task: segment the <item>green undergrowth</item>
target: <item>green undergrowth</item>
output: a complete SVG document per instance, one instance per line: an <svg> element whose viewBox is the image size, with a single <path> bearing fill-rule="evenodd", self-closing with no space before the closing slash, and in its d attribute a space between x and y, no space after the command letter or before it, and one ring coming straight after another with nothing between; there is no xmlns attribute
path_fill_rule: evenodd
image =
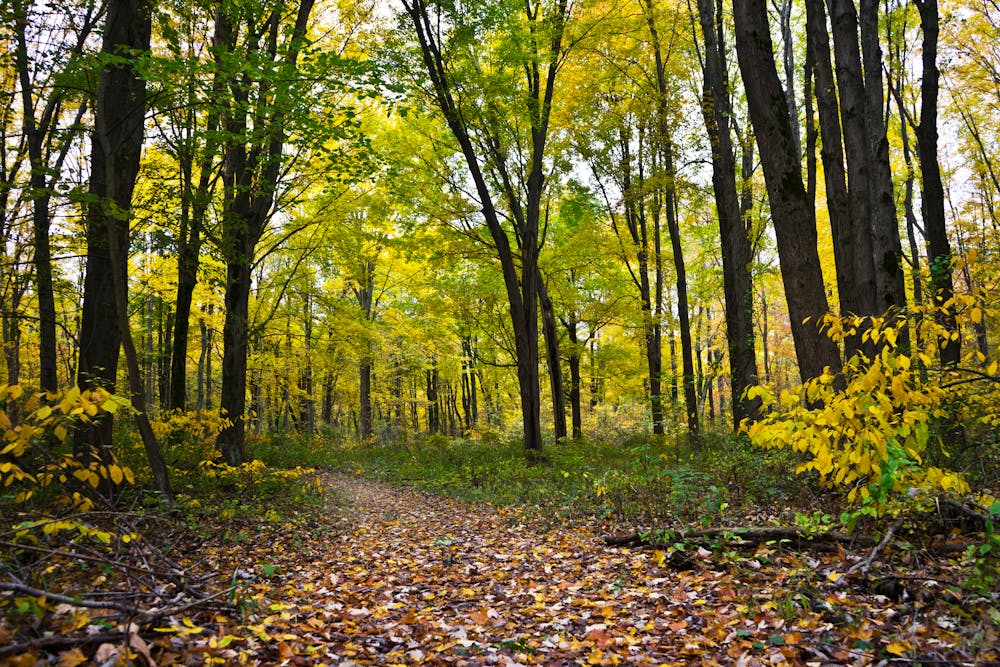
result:
<svg viewBox="0 0 1000 667"><path fill-rule="evenodd" d="M525 451L521 442L486 434L477 440L429 436L404 445L349 444L336 446L319 438L268 438L255 443L250 451L270 466L306 465L333 468L371 479L503 506L523 506L551 519L573 519L588 515L629 523L678 522L717 525L728 518L729 513L764 504L782 506L798 502L804 485L788 483L786 453L763 454L741 438L706 435L698 449L676 445L673 439L635 436L613 441L566 441L548 444L540 455Z"/></svg>

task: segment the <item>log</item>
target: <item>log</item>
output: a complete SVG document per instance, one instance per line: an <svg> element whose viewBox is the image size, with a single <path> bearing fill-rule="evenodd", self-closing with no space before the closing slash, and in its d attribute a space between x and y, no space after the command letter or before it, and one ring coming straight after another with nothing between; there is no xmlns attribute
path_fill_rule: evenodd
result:
<svg viewBox="0 0 1000 667"><path fill-rule="evenodd" d="M802 528L791 526L745 526L742 527L668 531L673 535L670 539L661 539L656 530L648 533L633 533L605 536L603 540L606 546L643 547L668 547L678 542L705 544L721 540L731 546L754 546L771 541L791 541L797 546L804 546L837 544L866 547L874 544L874 540L867 536L836 531L810 533Z"/></svg>

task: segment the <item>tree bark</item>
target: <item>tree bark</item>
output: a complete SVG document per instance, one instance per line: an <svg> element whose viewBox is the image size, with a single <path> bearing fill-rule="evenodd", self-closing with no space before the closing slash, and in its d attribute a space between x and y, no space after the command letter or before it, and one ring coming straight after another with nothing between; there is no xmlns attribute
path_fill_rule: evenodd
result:
<svg viewBox="0 0 1000 667"><path fill-rule="evenodd" d="M844 150L846 156L849 215L838 216L839 232L834 230L834 239L844 262L851 262L852 269L843 271L845 285L840 288L841 272L838 265L838 292L841 297L841 312L864 316L879 314L872 221L872 166L868 151L865 106L865 94L858 35L858 18L853 0L830 0L831 22L836 63L836 80L839 94ZM832 99L819 99L820 94L826 95L830 87L817 81L817 93L821 114L824 150L828 141L832 142L833 122L828 115ZM820 18L816 0L809 0L807 7L811 16L811 32L818 36ZM822 53L818 50L816 63L818 80L823 66ZM848 341L848 353L858 348L859 341ZM816 35L813 43L818 49L822 48L821 39Z"/></svg>
<svg viewBox="0 0 1000 667"><path fill-rule="evenodd" d="M471 138L471 127L452 90L452 81L440 36L440 25L424 0L404 0L404 7L411 20L432 85L435 100L459 146L472 178L488 230L501 265L515 340L515 350L525 447L530 452L541 451L538 331L538 283L537 278L540 206L545 183L544 161L555 80L562 51L562 30L568 13L566 0L558 0L551 14L541 18L541 9L529 3L524 7L530 30L534 30L535 22L545 20L551 30L551 39L545 50L524 61L530 129L530 150L524 158L526 176L523 185L524 199L511 179L498 135L486 131L487 156L506 199L515 227L514 234L520 253L520 272L509 239L496 210L494 198L483 172L486 161L479 155ZM538 41L532 40L531 45L538 49Z"/></svg>
<svg viewBox="0 0 1000 667"><path fill-rule="evenodd" d="M109 367L117 370L118 347L124 342L132 403L136 410L136 420L157 488L168 502L173 499L165 464L145 411L144 394L136 350L131 335L127 307L127 272L129 212L142 149L144 116L146 108L146 83L135 70L134 61L126 64L108 65L102 70L96 99L95 124L92 146L90 193L95 196L88 212L88 240L100 237L99 225L103 225L105 254L92 267L88 248L87 279L95 271L107 269L99 296L103 305L110 305L110 317L104 312L96 323L107 325L107 329L85 328L81 335L81 374L85 364L84 351L110 353L110 344L83 346L83 332L90 337L102 336L114 342L114 365ZM128 49L131 59L150 48L151 10L146 0L112 0L108 10L102 52L118 54ZM76 447L85 445L84 458L93 452L106 464L111 460L111 414L95 421L94 427L77 430ZM87 321L88 291L84 293L84 320ZM88 364L100 355L85 358ZM113 391L114 378L112 374L109 385ZM92 314L96 299L90 299Z"/></svg>
<svg viewBox="0 0 1000 667"><path fill-rule="evenodd" d="M543 331L546 353L546 359L553 405L553 423L555 440L559 441L567 437L565 398L561 365L561 360L557 322L552 302L548 295L548 291L540 272L537 277L539 300L541 308Z"/></svg>
<svg viewBox="0 0 1000 667"><path fill-rule="evenodd" d="M668 96L665 64L656 23L654 0L645 0L645 15L654 53L656 80L656 134L654 140L662 174L662 208L668 229L675 271L675 282L678 299L678 317L681 341L682 381L687 424L690 437L697 443L700 431L697 396L695 382L686 274L677 215L677 196L673 141L671 137L667 116ZM656 245L657 275L662 277L662 272L659 268L661 254L658 218L659 210L658 206L654 211L654 241ZM662 278L657 283L656 304L662 301Z"/></svg>
<svg viewBox="0 0 1000 667"><path fill-rule="evenodd" d="M60 177L62 167L87 107L87 100L81 102L69 132L55 152L54 164L49 164L50 156L45 154L45 144L52 141L53 130L57 128L59 111L66 96L67 89L57 86L52 88L41 112L36 119L35 106L36 85L32 82L26 34L29 6L21 0L13 4L14 24L14 65L20 86L22 109L22 126L31 170L28 187L28 199L32 202L33 262L35 270L35 284L39 313L39 380L41 389L54 392L58 389L56 317L50 238L50 203L56 179ZM68 49L70 58L78 57L97 22L99 14L89 12L81 18L74 45Z"/></svg>
<svg viewBox="0 0 1000 667"><path fill-rule="evenodd" d="M800 374L803 380L816 377L827 367L839 367L839 355L836 345L820 331L819 320L828 310L817 248L817 235L814 211L808 202L789 125L787 105L774 63L772 45L764 0L734 0L737 55L746 91L750 115L761 157L775 231L782 276Z"/></svg>
<svg viewBox="0 0 1000 667"><path fill-rule="evenodd" d="M103 127L106 141L100 141L96 132L92 141L90 193L93 202L88 209L86 227L87 249L78 361L78 385L83 389L103 388L111 392L115 390L121 339L121 328L128 326L127 322L118 325L114 281L126 284L126 262L112 265L112 245L118 256L127 257L129 229L125 212L129 211L142 148L146 92L146 82L137 75L131 64L107 65L101 73L95 116ZM142 0L111 0L106 20L102 53L116 54L123 50L148 51L151 28L149 6ZM107 414L76 430L74 443L78 456L86 457L94 453L103 460L109 460L112 446L113 415ZM109 182L109 161L113 170L113 183ZM107 145L114 152L107 154Z"/></svg>
<svg viewBox="0 0 1000 667"><path fill-rule="evenodd" d="M952 255L946 224L943 186L937 156L938 139L937 122L937 101L940 75L936 63L939 27L937 0L914 0L919 11L922 34L922 53L923 75L921 83L921 117L915 133L922 175L922 203L925 233L927 240L931 280L939 323L949 332L957 331L954 313L944 310L944 304L953 297ZM943 365L956 365L960 359L960 339L953 340L948 336L942 336L939 341L940 358Z"/></svg>
<svg viewBox="0 0 1000 667"><path fill-rule="evenodd" d="M698 0L698 9L704 44L702 104L702 113L712 152L712 183L719 225L722 254L726 328L733 402L733 428L737 429L744 419L756 420L759 416L760 399L747 399L745 390L758 383L753 324L753 289L750 267L753 258L748 229L739 199L736 182L736 165L730 125L732 107L729 93L721 5L710 0Z"/></svg>
<svg viewBox="0 0 1000 667"><path fill-rule="evenodd" d="M872 166L870 191L872 216L871 223L877 294L876 299L877 314L906 307L905 285L902 264L902 252L889 157L889 150L884 113L883 83L882 76L883 60L879 39L878 0L860 0L859 18L862 54L864 64L865 122L869 160ZM908 334L904 330L900 333L904 338Z"/></svg>
<svg viewBox="0 0 1000 667"><path fill-rule="evenodd" d="M177 268L176 313L174 323L172 361L170 372L170 382L171 392L167 408L184 411L187 404L187 355L193 294L196 287L202 241L202 230L213 186L213 173L212 162L216 150L206 142L201 158L198 162L198 184L193 184L193 168L195 162L192 148L186 147L180 161L182 186L181 221L177 252ZM205 129L207 136L217 130L218 118L214 112L209 118ZM192 124L196 122L195 114L187 115Z"/></svg>
<svg viewBox="0 0 1000 667"><path fill-rule="evenodd" d="M858 288L856 284L856 252L860 251L856 243L845 171L839 106L830 55L826 16L823 0L806 0L807 52L815 78L815 93L822 143L821 156L824 173L827 205L831 226L840 308L842 314L863 312L864 305L858 302Z"/></svg>

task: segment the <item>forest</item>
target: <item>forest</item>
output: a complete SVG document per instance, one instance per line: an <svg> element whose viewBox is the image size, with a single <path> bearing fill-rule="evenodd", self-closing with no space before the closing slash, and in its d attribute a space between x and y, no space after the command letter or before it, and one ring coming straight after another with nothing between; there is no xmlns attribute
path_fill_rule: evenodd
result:
<svg viewBox="0 0 1000 667"><path fill-rule="evenodd" d="M997 664L1000 636L1000 6L993 0L241 0L0 0L0 343L0 665L421 664Z"/></svg>

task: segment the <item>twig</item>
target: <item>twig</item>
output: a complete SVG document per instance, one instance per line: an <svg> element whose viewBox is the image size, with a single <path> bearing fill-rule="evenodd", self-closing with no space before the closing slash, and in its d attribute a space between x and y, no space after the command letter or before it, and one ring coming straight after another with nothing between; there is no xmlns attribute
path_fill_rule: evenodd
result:
<svg viewBox="0 0 1000 667"><path fill-rule="evenodd" d="M847 575L851 575L860 570L863 574L867 571L892 539L895 533L902 525L902 519L898 519L895 523L890 526L880 543L873 548L867 557L847 570L837 581L843 580Z"/></svg>

